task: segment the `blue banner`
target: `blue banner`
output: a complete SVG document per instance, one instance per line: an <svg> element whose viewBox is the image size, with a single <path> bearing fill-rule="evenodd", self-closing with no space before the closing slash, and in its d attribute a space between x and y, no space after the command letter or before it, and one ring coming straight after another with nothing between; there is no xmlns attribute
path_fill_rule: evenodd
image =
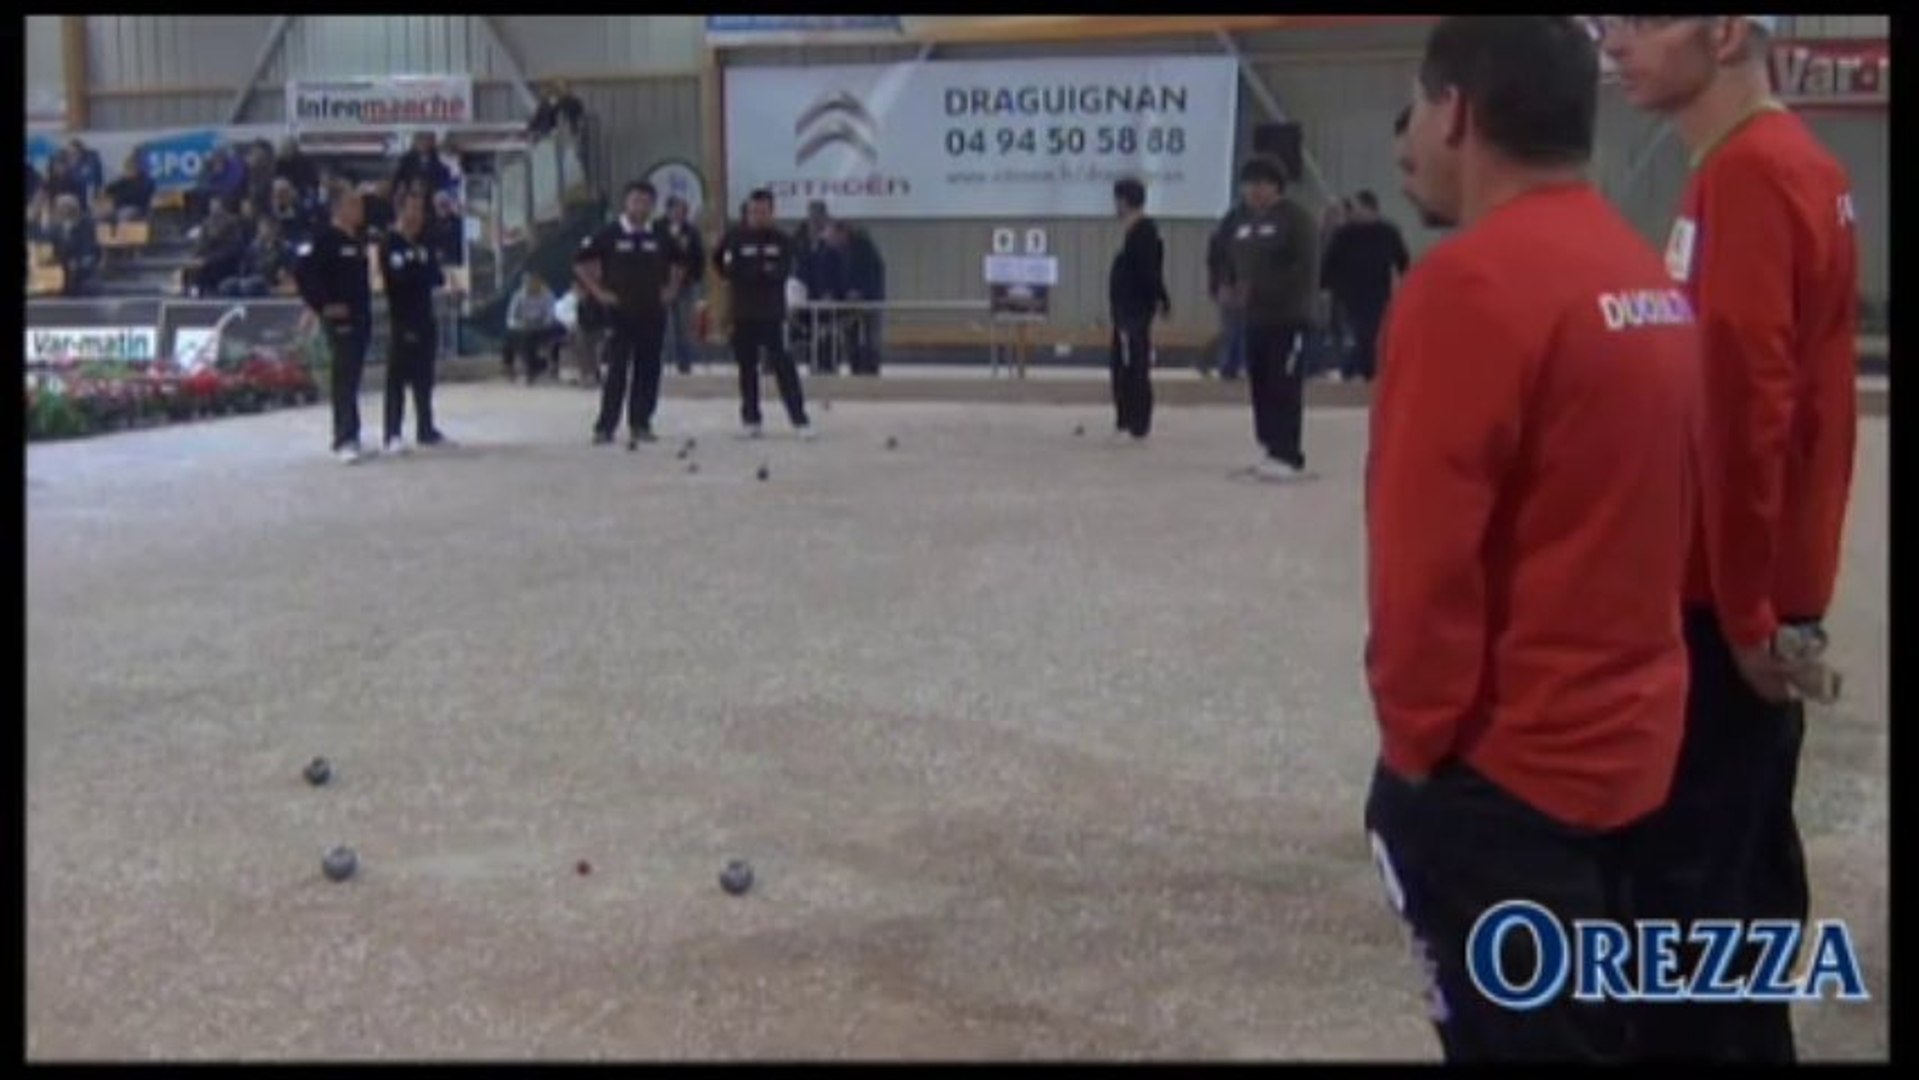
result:
<svg viewBox="0 0 1919 1080"><path fill-rule="evenodd" d="M854 15L832 16L808 15L709 15L705 21L708 38L741 43L760 41L804 41L808 39L831 39L850 35L873 36L897 36L903 33L900 15Z"/></svg>

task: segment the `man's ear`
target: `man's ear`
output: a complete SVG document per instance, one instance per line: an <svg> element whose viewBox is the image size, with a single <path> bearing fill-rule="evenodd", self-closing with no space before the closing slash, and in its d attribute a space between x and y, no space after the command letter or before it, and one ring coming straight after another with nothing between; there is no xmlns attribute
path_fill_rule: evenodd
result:
<svg viewBox="0 0 1919 1080"><path fill-rule="evenodd" d="M1721 65L1739 65L1765 54L1768 43L1768 35L1747 18L1736 16L1712 16L1707 30L1709 46L1717 63Z"/></svg>
<svg viewBox="0 0 1919 1080"><path fill-rule="evenodd" d="M1442 107L1446 110L1447 122L1446 145L1455 149L1461 146L1465 140L1470 126L1470 120L1467 102L1457 87L1448 87L1441 100Z"/></svg>

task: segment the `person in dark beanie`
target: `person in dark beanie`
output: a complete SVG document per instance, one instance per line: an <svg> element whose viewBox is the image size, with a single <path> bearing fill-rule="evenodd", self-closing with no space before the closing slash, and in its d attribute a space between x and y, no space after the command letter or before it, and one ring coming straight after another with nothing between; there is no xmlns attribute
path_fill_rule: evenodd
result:
<svg viewBox="0 0 1919 1080"><path fill-rule="evenodd" d="M1230 248L1236 288L1247 326L1247 362L1256 436L1265 454L1253 471L1266 479L1289 480L1305 477L1305 459L1302 448L1303 398L1299 351L1305 331L1311 326L1317 295L1318 242L1316 224L1309 212L1284 196L1286 177L1278 161L1256 156L1240 169L1241 196L1247 212L1233 232Z"/></svg>
<svg viewBox="0 0 1919 1080"><path fill-rule="evenodd" d="M1129 436L1136 441L1145 439L1151 430L1153 400L1150 376L1153 358L1150 328L1155 317L1170 315L1171 304L1163 279L1164 246L1155 222L1145 214L1146 189L1138 179L1124 178L1113 184L1115 211L1124 228L1123 239L1109 271L1109 309L1112 325L1110 372L1116 419L1116 436Z"/></svg>

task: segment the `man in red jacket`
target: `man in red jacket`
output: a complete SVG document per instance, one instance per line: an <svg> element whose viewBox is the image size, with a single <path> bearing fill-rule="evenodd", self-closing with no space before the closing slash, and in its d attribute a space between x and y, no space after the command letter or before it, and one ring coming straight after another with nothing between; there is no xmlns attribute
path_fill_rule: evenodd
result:
<svg viewBox="0 0 1919 1080"><path fill-rule="evenodd" d="M1583 177L1595 137L1598 51L1582 27L1564 16L1449 17L1430 35L1401 149L1408 196L1429 219L1458 228L1411 270L1391 308L1372 423L1367 492L1370 629L1366 664L1382 740L1365 819L1389 899L1411 927L1441 1045L1448 1060L1620 1060L1631 1051L1624 1007L1577 1001L1566 991L1529 1012L1489 999L1467 956L1477 920L1502 901L1536 901L1568 928L1578 919L1623 921L1630 828L1665 802L1682 735L1687 672L1678 599L1697 493L1692 458L1700 388L1698 339L1689 304L1666 276L1659 256ZM1507 972L1533 972L1540 958L1527 933L1491 940Z"/></svg>
<svg viewBox="0 0 1919 1080"><path fill-rule="evenodd" d="M1606 19L1604 46L1632 103L1668 117L1692 154L1694 169L1667 247L1668 272L1688 291L1701 321L1707 385L1701 513L1685 595L1692 678L1687 731L1671 804L1648 828L1648 856L1638 894L1645 914L1687 921L1702 918L1806 920L1809 886L1792 804L1805 720L1776 645L1782 634L1815 630L1832 599L1855 455L1858 258L1847 173L1803 125L1773 99L1766 69L1771 16L1637 16ZM1788 1004L1649 1006L1640 1025L1647 1052L1654 1056L1790 1062L1795 1057Z"/></svg>

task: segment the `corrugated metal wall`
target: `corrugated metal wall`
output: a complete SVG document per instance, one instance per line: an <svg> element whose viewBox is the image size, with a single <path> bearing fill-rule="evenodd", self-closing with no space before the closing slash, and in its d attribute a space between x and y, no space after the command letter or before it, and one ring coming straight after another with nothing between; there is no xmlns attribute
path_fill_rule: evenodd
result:
<svg viewBox="0 0 1919 1080"><path fill-rule="evenodd" d="M60 16L27 15L24 24L25 90L29 114L33 112L37 103L48 103L64 100L64 54Z"/></svg>

